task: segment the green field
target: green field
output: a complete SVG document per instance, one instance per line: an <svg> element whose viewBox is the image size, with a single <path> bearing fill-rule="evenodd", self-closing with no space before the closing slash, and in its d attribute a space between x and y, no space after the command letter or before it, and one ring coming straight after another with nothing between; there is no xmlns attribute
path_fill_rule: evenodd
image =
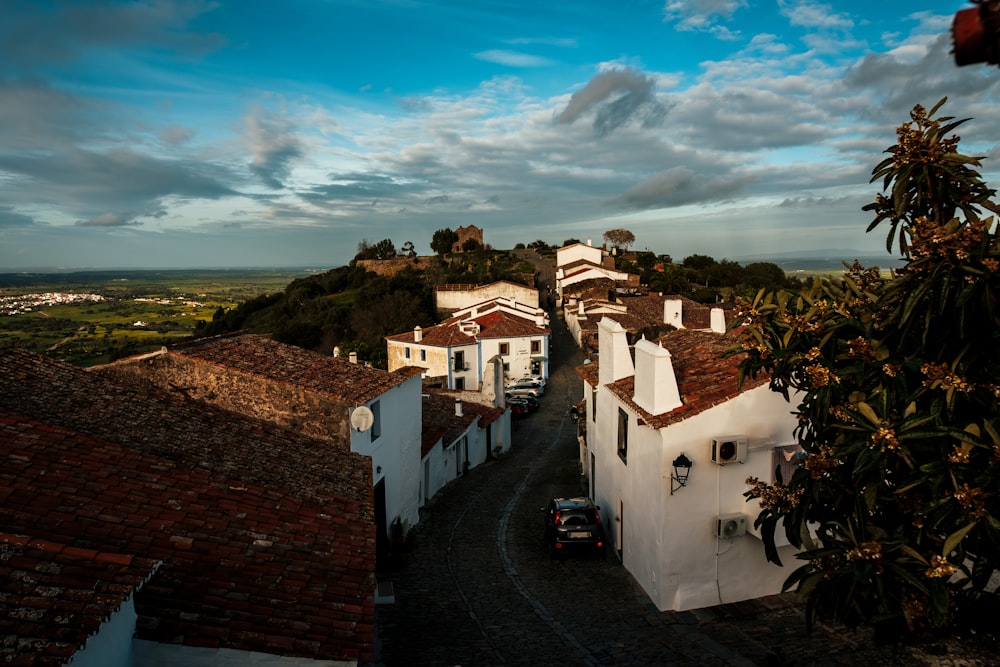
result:
<svg viewBox="0 0 1000 667"><path fill-rule="evenodd" d="M191 337L199 321L210 322L219 308L229 309L250 298L283 291L291 281L316 272L304 270L179 270L175 271L102 271L96 272L0 274L0 298L24 299L32 310L12 315L0 315L0 344L23 347L83 366L105 363L120 357L150 351ZM94 294L103 297L103 301L41 305L39 296L46 293L75 294Z"/></svg>

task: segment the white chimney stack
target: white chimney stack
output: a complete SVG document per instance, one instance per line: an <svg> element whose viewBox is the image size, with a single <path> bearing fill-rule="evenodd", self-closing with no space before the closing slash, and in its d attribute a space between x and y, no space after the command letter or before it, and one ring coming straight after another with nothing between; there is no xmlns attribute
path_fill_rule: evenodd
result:
<svg viewBox="0 0 1000 667"><path fill-rule="evenodd" d="M349 353L349 359L350 363L355 364L356 364L358 360L357 353L353 351Z"/></svg>
<svg viewBox="0 0 1000 667"><path fill-rule="evenodd" d="M712 332L723 334L726 332L726 325L724 311L722 308L712 308L710 312L710 324Z"/></svg>
<svg viewBox="0 0 1000 667"><path fill-rule="evenodd" d="M462 400L457 398L455 401L455 415L459 417L463 416L463 407Z"/></svg>
<svg viewBox="0 0 1000 667"><path fill-rule="evenodd" d="M545 324L545 313L542 309L537 309L535 316L536 325L540 328L544 328Z"/></svg>
<svg viewBox="0 0 1000 667"><path fill-rule="evenodd" d="M599 350L599 383L603 385L611 383L634 374L633 361L629 349L626 331L619 323L604 316L598 324Z"/></svg>
<svg viewBox="0 0 1000 667"><path fill-rule="evenodd" d="M414 342L421 342L422 338L422 328L418 325L414 327Z"/></svg>
<svg viewBox="0 0 1000 667"><path fill-rule="evenodd" d="M671 325L678 329L683 328L682 309L682 301L679 299L668 299L664 301L664 323Z"/></svg>
<svg viewBox="0 0 1000 667"><path fill-rule="evenodd" d="M339 346L335 346L333 349L333 357L335 358L339 358L340 356L340 350Z"/></svg>
<svg viewBox="0 0 1000 667"><path fill-rule="evenodd" d="M643 338L635 346L635 378L633 399L638 406L652 415L659 415L675 409L682 405L669 351L661 346Z"/></svg>
<svg viewBox="0 0 1000 667"><path fill-rule="evenodd" d="M578 315L579 317L583 317L586 315L585 308L583 300L579 300L581 301L578 301Z"/></svg>

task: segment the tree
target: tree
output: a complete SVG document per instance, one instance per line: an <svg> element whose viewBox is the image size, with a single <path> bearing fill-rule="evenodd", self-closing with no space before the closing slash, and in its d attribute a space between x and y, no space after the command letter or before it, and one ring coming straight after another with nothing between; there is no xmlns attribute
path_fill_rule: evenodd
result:
<svg viewBox="0 0 1000 667"><path fill-rule="evenodd" d="M452 248L458 239L457 233L449 228L443 228L434 232L431 240L430 247L437 255L442 256L451 252Z"/></svg>
<svg viewBox="0 0 1000 667"><path fill-rule="evenodd" d="M463 252L474 252L478 250L482 247L478 240L473 238L468 238L462 243L461 248Z"/></svg>
<svg viewBox="0 0 1000 667"><path fill-rule="evenodd" d="M354 260L389 259L395 258L397 254L394 245L390 239L384 239L373 245L368 242L366 238L359 242L357 251Z"/></svg>
<svg viewBox="0 0 1000 667"><path fill-rule="evenodd" d="M412 241L406 241L402 246L400 252L405 256L411 259L417 257L414 244Z"/></svg>
<svg viewBox="0 0 1000 667"><path fill-rule="evenodd" d="M621 250L626 249L635 242L635 236L631 231L624 229L612 229L604 232L603 237L604 241L611 244L615 248Z"/></svg>
<svg viewBox="0 0 1000 667"><path fill-rule="evenodd" d="M743 308L741 377L769 373L771 388L795 399L800 420L796 435L805 455L791 478L768 483L750 478L747 496L761 499L762 512L755 521L762 529L768 559L778 562L773 536L780 523L802 562L784 584L807 597L807 619L833 618L850 625L864 624L894 633L902 629L918 636L996 617L997 597L988 592L989 577L1000 564L1000 341L1000 239L992 217L981 219L981 210L999 211L976 170L980 160L957 153L959 138L948 134L965 121L934 117L944 100L928 113L918 104L897 132L897 143L872 173L884 192L864 209L876 213L868 232L888 220L887 248L896 238L906 266L887 277L856 263L839 279L817 279L798 293L762 291Z"/></svg>

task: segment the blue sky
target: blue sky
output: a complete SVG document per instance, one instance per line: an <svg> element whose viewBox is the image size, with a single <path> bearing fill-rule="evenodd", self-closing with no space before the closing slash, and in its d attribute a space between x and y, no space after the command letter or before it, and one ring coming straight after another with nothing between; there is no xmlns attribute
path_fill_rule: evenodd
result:
<svg viewBox="0 0 1000 667"><path fill-rule="evenodd" d="M353 258L360 240L411 242L424 254L435 229L474 224L484 229L486 242L500 249L540 239L557 245L570 238L601 240L603 231L624 226L636 235L636 246L681 258L694 253L736 259L828 250L842 255L885 253L883 232L864 233L869 218L861 209L878 191L868 178L912 106L949 98L946 114L974 119L961 129L964 152L996 158L1000 126L996 108L1000 70L986 65L955 67L948 32L953 15L969 3L930 1L701 0L530 2L519 0L284 0L279 2L184 0L6 0L0 28L0 271L64 267L147 267L340 266ZM993 159L986 160L982 173L995 184Z"/></svg>

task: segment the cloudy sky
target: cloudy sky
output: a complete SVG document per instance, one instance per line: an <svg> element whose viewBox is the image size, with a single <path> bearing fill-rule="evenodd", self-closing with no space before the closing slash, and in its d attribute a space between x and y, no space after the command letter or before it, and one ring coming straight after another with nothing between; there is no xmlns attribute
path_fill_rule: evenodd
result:
<svg viewBox="0 0 1000 667"><path fill-rule="evenodd" d="M1000 69L983 65L956 68L951 55L949 27L956 11L972 5L955 0L583 0L545 2L517 0L137 0L5 0L0 29L0 271L61 267L198 267L283 266L328 268L349 262L361 240L411 242L425 254L434 229L474 224L485 229L486 242L503 249L520 242L599 238L607 229L624 227L636 234L636 246L681 258L693 253L736 259L812 251L884 254L884 232L864 233L869 218L861 209L878 191L868 178L914 103L930 106L947 95L946 114L973 118L961 131L965 152L996 158L1000 116L996 112ZM993 160L985 161L983 175L996 184Z"/></svg>

